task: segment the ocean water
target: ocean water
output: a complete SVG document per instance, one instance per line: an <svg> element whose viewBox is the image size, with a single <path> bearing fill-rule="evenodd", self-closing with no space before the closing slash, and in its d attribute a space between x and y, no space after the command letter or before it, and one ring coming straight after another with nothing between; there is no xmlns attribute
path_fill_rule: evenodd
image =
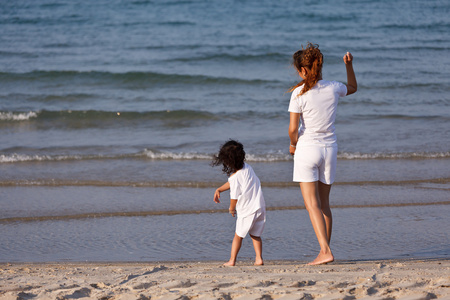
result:
<svg viewBox="0 0 450 300"><path fill-rule="evenodd" d="M318 43L324 55L323 79L347 81L342 57L349 50L353 55L359 92L341 99L338 108L336 126L339 148L337 177L331 196L335 220L332 243L337 259L448 258L450 251L449 222L450 186L450 37L450 4L446 1L302 1L208 1L204 0L124 1L19 0L3 2L0 10L0 261L120 261L227 260L233 234L234 219L227 214L227 192L221 205L213 204L213 190L227 180L220 170L209 166L211 157L228 138L236 139L244 144L248 161L261 179L269 213L263 240L266 259L310 260L315 256L318 246L297 185L292 182L292 159L288 152L289 90L299 79L291 63L291 55L308 42ZM251 258L253 249L246 240L240 257Z"/></svg>

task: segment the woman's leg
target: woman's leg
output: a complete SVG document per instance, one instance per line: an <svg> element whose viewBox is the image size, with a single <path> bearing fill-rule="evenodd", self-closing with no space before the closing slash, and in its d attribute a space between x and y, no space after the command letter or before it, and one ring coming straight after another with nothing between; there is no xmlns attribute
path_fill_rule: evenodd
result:
<svg viewBox="0 0 450 300"><path fill-rule="evenodd" d="M331 241L332 225L332 215L329 203L329 198L331 187L331 185L328 185L323 183L319 181L318 184L319 197L321 206L321 208L324 218L325 221L328 240L329 245Z"/></svg>
<svg viewBox="0 0 450 300"><path fill-rule="evenodd" d="M235 265L238 253L241 247L243 238L242 238L235 233L235 235L232 243L230 260L226 263L224 263L224 266L233 266Z"/></svg>
<svg viewBox="0 0 450 300"><path fill-rule="evenodd" d="M334 258L330 249L328 240L327 229L323 213L322 213L320 200L319 197L319 191L318 182L301 182L300 185L301 190L304 200L306 209L307 209L317 238L320 245L321 249L319 254L313 262L309 263L311 265L323 264L325 263L332 262Z"/></svg>
<svg viewBox="0 0 450 300"><path fill-rule="evenodd" d="M250 236L252 240L256 256L254 265L264 265L263 259L262 256L262 242L261 237L258 237L251 235Z"/></svg>

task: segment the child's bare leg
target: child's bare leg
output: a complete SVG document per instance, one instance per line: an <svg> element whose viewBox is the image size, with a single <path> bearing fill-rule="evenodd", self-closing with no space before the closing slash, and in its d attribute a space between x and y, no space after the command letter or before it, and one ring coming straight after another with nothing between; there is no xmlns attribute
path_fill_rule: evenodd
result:
<svg viewBox="0 0 450 300"><path fill-rule="evenodd" d="M241 247L243 238L242 238L235 233L235 235L232 243L230 260L226 263L224 263L224 266L233 266L235 265L238 253Z"/></svg>
<svg viewBox="0 0 450 300"><path fill-rule="evenodd" d="M250 236L252 239L253 244L256 256L254 265L264 265L263 259L262 256L262 242L261 237L250 235Z"/></svg>
<svg viewBox="0 0 450 300"><path fill-rule="evenodd" d="M329 246L327 231L325 220L321 209L318 192L318 182L301 182L300 185L306 208L308 211L310 218L312 224L317 238L319 242L321 249L316 259L308 264L313 265L323 264L334 261L334 257Z"/></svg>
<svg viewBox="0 0 450 300"><path fill-rule="evenodd" d="M332 215L329 203L329 198L331 187L331 185L328 185L323 183L319 181L318 184L318 189L321 206L321 208L324 218L326 224L326 228L328 239L328 243L330 244L331 243L332 223Z"/></svg>

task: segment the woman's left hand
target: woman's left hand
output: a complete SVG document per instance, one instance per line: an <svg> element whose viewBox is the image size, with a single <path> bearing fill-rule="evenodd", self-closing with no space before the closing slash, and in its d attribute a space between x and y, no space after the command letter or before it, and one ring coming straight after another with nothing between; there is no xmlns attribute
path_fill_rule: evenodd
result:
<svg viewBox="0 0 450 300"><path fill-rule="evenodd" d="M296 154L295 153L296 148L294 146L290 145L289 149L289 153L292 155Z"/></svg>

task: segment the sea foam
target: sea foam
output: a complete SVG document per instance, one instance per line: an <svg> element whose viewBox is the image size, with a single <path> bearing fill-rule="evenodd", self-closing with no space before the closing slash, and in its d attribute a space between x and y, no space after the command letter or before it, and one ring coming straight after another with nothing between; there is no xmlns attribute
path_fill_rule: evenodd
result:
<svg viewBox="0 0 450 300"><path fill-rule="evenodd" d="M28 120L32 118L36 118L38 114L35 112L31 111L29 112L14 112L16 113L10 112L0 112L0 120L9 121L21 121Z"/></svg>

